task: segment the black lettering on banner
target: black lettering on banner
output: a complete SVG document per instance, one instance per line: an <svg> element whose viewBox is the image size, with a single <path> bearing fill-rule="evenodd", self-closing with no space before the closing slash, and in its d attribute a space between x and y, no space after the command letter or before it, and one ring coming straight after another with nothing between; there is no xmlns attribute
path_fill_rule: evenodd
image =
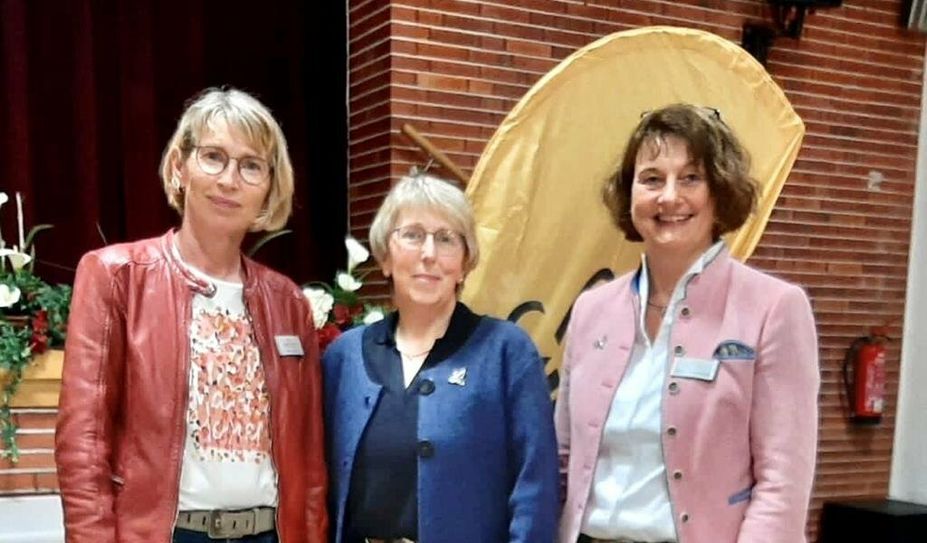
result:
<svg viewBox="0 0 927 543"><path fill-rule="evenodd" d="M518 304L508 315L507 320L516 324L524 315L534 312L546 314L544 304L537 300L530 300ZM609 268L602 268L592 275L583 286L577 296L586 290L600 283L614 279L614 273ZM573 303L571 303L555 332L555 340L558 346L562 343L568 326L572 311ZM551 392L555 391L559 385L559 373L555 370L547 375L548 385ZM551 357L542 354L541 358L542 364L545 368Z"/></svg>

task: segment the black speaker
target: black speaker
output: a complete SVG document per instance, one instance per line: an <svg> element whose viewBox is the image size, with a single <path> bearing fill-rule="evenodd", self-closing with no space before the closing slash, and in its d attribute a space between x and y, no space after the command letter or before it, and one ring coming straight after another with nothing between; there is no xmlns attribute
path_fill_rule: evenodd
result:
<svg viewBox="0 0 927 543"><path fill-rule="evenodd" d="M823 505L819 543L850 543L861 542L884 543L924 543L927 539L927 506L895 500L872 500L868 501L826 502Z"/></svg>

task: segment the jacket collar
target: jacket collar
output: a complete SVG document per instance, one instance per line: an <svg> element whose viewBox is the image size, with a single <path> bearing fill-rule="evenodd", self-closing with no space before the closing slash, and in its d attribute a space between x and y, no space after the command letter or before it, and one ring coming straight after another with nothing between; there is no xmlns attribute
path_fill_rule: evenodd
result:
<svg viewBox="0 0 927 543"><path fill-rule="evenodd" d="M159 246L163 256L176 276L180 277L195 293L211 298L216 292L216 285L194 274L180 258L176 244L176 232L173 228L160 238ZM243 284L244 292L250 292L254 285L254 269L255 263L246 257L241 256L241 266L243 277Z"/></svg>
<svg viewBox="0 0 927 543"><path fill-rule="evenodd" d="M465 343L481 320L481 316L474 313L464 304L458 301L456 304L444 336L437 339L423 366L431 366L449 357ZM371 339L377 344L391 347L395 347L395 335L399 317L398 311L393 311L382 320L370 326Z"/></svg>
<svg viewBox="0 0 927 543"><path fill-rule="evenodd" d="M724 241L720 239L707 249L691 266L681 279L686 285L694 277L699 275L711 264L716 260L722 262L726 261L729 256L728 250ZM641 253L641 263L631 279L631 289L634 294L640 294L642 285L646 293L648 285L648 279L646 275L647 266L646 259L646 253Z"/></svg>

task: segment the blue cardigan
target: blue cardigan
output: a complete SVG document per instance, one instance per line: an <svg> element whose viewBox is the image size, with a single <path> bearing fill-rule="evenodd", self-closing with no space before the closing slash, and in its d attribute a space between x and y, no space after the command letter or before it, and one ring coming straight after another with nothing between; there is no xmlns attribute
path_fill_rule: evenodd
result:
<svg viewBox="0 0 927 543"><path fill-rule="evenodd" d="M434 445L432 456L418 458L418 530L420 543L554 543L558 513L558 464L551 402L540 358L530 338L515 324L484 316L463 345L447 358L420 370L420 376L434 382L434 393L419 396L418 438ZM330 513L333 543L342 543L345 514L353 464L358 444L379 400L382 387L368 377L362 357L363 335L368 326L350 330L328 347L323 358L327 447L330 482Z"/></svg>

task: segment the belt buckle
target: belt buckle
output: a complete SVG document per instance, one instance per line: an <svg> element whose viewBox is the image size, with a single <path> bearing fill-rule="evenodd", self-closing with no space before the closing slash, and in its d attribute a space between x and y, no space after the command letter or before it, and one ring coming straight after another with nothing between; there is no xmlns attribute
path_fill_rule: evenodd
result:
<svg viewBox="0 0 927 543"><path fill-rule="evenodd" d="M210 517L207 529L207 535L212 539L230 539L239 538L253 534L256 521L256 513L254 509L242 511L233 512L218 510L210 511Z"/></svg>

